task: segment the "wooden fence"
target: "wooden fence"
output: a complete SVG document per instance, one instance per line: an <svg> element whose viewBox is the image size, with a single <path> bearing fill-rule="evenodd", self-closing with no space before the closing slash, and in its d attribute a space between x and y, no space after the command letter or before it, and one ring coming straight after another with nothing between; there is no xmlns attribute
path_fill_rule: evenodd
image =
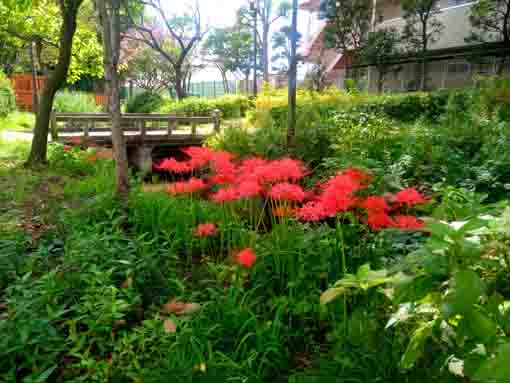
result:
<svg viewBox="0 0 510 383"><path fill-rule="evenodd" d="M11 76L11 83L15 94L17 107L21 110L34 112L33 97L34 93L32 77L30 74L19 74ZM36 76L36 83L39 96L44 85L47 77L41 76Z"/></svg>

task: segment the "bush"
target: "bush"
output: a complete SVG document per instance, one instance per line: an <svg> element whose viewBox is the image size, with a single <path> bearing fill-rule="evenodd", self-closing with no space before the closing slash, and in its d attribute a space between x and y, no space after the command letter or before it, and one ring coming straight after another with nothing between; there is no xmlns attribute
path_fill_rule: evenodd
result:
<svg viewBox="0 0 510 383"><path fill-rule="evenodd" d="M16 109L16 102L14 94L10 82L1 70L0 73L0 117L5 117Z"/></svg>
<svg viewBox="0 0 510 383"><path fill-rule="evenodd" d="M89 93L65 90L57 93L54 101L53 108L56 112L65 113L93 113L101 111L101 107L96 104L94 96Z"/></svg>
<svg viewBox="0 0 510 383"><path fill-rule="evenodd" d="M185 116L189 117L196 116L208 116L212 114L214 110L219 110L225 119L238 118L245 116L248 109L252 107L252 103L248 97L240 95L227 95L213 99L200 98L192 97L179 101L172 100L160 108L161 112L166 113L175 113L180 116Z"/></svg>
<svg viewBox="0 0 510 383"><path fill-rule="evenodd" d="M152 113L156 112L160 109L164 102L163 98L160 94L151 92L143 92L129 99L126 104L126 113Z"/></svg>

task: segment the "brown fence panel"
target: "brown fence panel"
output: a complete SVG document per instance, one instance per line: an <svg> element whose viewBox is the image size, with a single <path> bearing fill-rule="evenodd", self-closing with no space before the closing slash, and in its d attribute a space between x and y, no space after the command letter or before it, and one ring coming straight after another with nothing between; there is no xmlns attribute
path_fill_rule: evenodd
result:
<svg viewBox="0 0 510 383"><path fill-rule="evenodd" d="M16 99L16 102L18 109L28 111L34 111L33 100L33 89L32 76L29 74L16 74L11 77L11 81L14 91ZM38 94L40 94L46 80L46 76L36 76L36 82Z"/></svg>

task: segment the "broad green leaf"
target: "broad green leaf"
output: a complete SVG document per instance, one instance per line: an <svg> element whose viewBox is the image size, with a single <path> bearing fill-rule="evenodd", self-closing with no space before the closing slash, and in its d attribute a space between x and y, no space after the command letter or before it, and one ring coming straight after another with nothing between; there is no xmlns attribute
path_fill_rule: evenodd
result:
<svg viewBox="0 0 510 383"><path fill-rule="evenodd" d="M320 299L320 303L324 305L329 303L345 293L346 289L343 287L335 287L327 290L321 295Z"/></svg>
<svg viewBox="0 0 510 383"><path fill-rule="evenodd" d="M433 235L431 236L442 238L452 236L454 236L456 232L454 228L453 228L449 225L448 224L433 220L425 220L426 222L426 226L423 230L428 231Z"/></svg>
<svg viewBox="0 0 510 383"><path fill-rule="evenodd" d="M468 335L475 339L475 340L484 344L490 343L497 335L497 324L487 315L479 309L475 309L470 311L466 314L462 320L469 331Z"/></svg>
<svg viewBox="0 0 510 383"><path fill-rule="evenodd" d="M472 377L473 382L488 383L510 383L510 343L506 343L499 346L495 357L486 360L474 374Z"/></svg>
<svg viewBox="0 0 510 383"><path fill-rule="evenodd" d="M423 355L425 344L428 338L432 335L432 331L435 324L435 320L423 324L418 328L417 328L413 334L406 350L400 362L400 367L406 370L412 368L418 359Z"/></svg>
<svg viewBox="0 0 510 383"><path fill-rule="evenodd" d="M463 314L472 310L474 304L476 304L485 291L485 285L478 275L473 270L463 270L455 273L453 280L453 292L449 296L447 300L450 304L452 310L452 314Z"/></svg>
<svg viewBox="0 0 510 383"><path fill-rule="evenodd" d="M464 235L487 226L488 222L488 221L479 218L475 218L470 220L465 224L458 230L458 233Z"/></svg>

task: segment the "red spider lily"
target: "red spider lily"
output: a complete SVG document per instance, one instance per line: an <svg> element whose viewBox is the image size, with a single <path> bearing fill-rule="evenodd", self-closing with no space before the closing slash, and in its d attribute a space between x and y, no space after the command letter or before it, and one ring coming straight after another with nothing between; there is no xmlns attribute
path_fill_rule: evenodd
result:
<svg viewBox="0 0 510 383"><path fill-rule="evenodd" d="M258 182L250 180L248 180L240 183L237 188L239 198L252 198L258 196L262 192L262 188Z"/></svg>
<svg viewBox="0 0 510 383"><path fill-rule="evenodd" d="M235 155L229 152L223 151L211 151L211 160L215 162L231 162L235 157Z"/></svg>
<svg viewBox="0 0 510 383"><path fill-rule="evenodd" d="M361 188L361 185L358 179L353 178L349 175L341 173L327 181L323 187L324 189L324 193L333 193L337 194L338 193L348 195L346 194L351 194L355 192Z"/></svg>
<svg viewBox="0 0 510 383"><path fill-rule="evenodd" d="M305 197L305 193L302 188L298 185L287 183L281 183L273 186L268 193L269 197L275 200L282 200L289 201L302 202Z"/></svg>
<svg viewBox="0 0 510 383"><path fill-rule="evenodd" d="M255 263L257 258L255 254L251 248L246 248L239 253L237 254L236 259L238 263L242 266L246 268L251 268Z"/></svg>
<svg viewBox="0 0 510 383"><path fill-rule="evenodd" d="M297 215L301 220L315 222L319 221L327 217L326 209L324 207L321 202L309 202L297 210Z"/></svg>
<svg viewBox="0 0 510 383"><path fill-rule="evenodd" d="M287 182L291 181L293 182L297 182L305 176L306 168L302 162L288 158L272 161L263 166L256 168L253 173L253 176L265 183Z"/></svg>
<svg viewBox="0 0 510 383"><path fill-rule="evenodd" d="M159 165L155 165L157 169L167 171L178 174L183 174L191 172L192 168L189 163L190 162L180 162L173 158L167 158L169 159L164 159Z"/></svg>
<svg viewBox="0 0 510 383"><path fill-rule="evenodd" d="M217 185L225 185L232 184L236 182L236 177L234 173L221 173L214 175L209 178L210 183Z"/></svg>
<svg viewBox="0 0 510 383"><path fill-rule="evenodd" d="M426 203L427 201L416 189L412 188L409 188L402 190L396 194L394 198L395 202L400 204L409 206L409 207Z"/></svg>
<svg viewBox="0 0 510 383"><path fill-rule="evenodd" d="M168 192L173 195L180 194L186 194L195 193L203 190L207 188L207 184L203 180L196 178L192 178L187 181L182 182L178 182L168 185Z"/></svg>
<svg viewBox="0 0 510 383"><path fill-rule="evenodd" d="M326 212L328 216L333 216L340 212L344 212L348 210L353 207L356 203L356 199L348 194L336 193L332 192L328 192L321 195L320 201Z"/></svg>
<svg viewBox="0 0 510 383"><path fill-rule="evenodd" d="M199 224L195 230L195 235L200 238L204 238L209 237L216 235L218 230L216 225L213 223L205 223L203 224Z"/></svg>
<svg viewBox="0 0 510 383"><path fill-rule="evenodd" d="M64 151L71 151L73 150L73 146L68 145L64 145L64 148L63 146Z"/></svg>
<svg viewBox="0 0 510 383"><path fill-rule="evenodd" d="M183 149L181 151L190 157L189 163L191 168L194 169L202 168L208 165L208 163L213 159L213 153L210 149L202 147L191 147Z"/></svg>
<svg viewBox="0 0 510 383"><path fill-rule="evenodd" d="M408 231L418 230L423 228L426 224L422 221L413 216L405 216L401 215L399 216L394 217L394 222L393 227Z"/></svg>
<svg viewBox="0 0 510 383"><path fill-rule="evenodd" d="M211 198L214 202L221 203L225 203L234 201L238 199L239 195L238 190L232 187L230 187L225 189L221 189L216 193L211 196Z"/></svg>
<svg viewBox="0 0 510 383"><path fill-rule="evenodd" d="M383 197L375 196L370 196L360 204L360 207L369 211L370 212L384 212L390 210L390 207L386 201Z"/></svg>
<svg viewBox="0 0 510 383"><path fill-rule="evenodd" d="M72 137L68 139L65 141L72 143L81 144L83 140L83 137Z"/></svg>
<svg viewBox="0 0 510 383"><path fill-rule="evenodd" d="M367 223L369 227L373 230L377 230L394 226L394 222L389 215L388 215L383 211L378 211L368 210L368 216Z"/></svg>
<svg viewBox="0 0 510 383"><path fill-rule="evenodd" d="M343 170L343 174L358 182L361 185L365 185L369 184L372 179L372 176L360 169L350 167L344 171Z"/></svg>

